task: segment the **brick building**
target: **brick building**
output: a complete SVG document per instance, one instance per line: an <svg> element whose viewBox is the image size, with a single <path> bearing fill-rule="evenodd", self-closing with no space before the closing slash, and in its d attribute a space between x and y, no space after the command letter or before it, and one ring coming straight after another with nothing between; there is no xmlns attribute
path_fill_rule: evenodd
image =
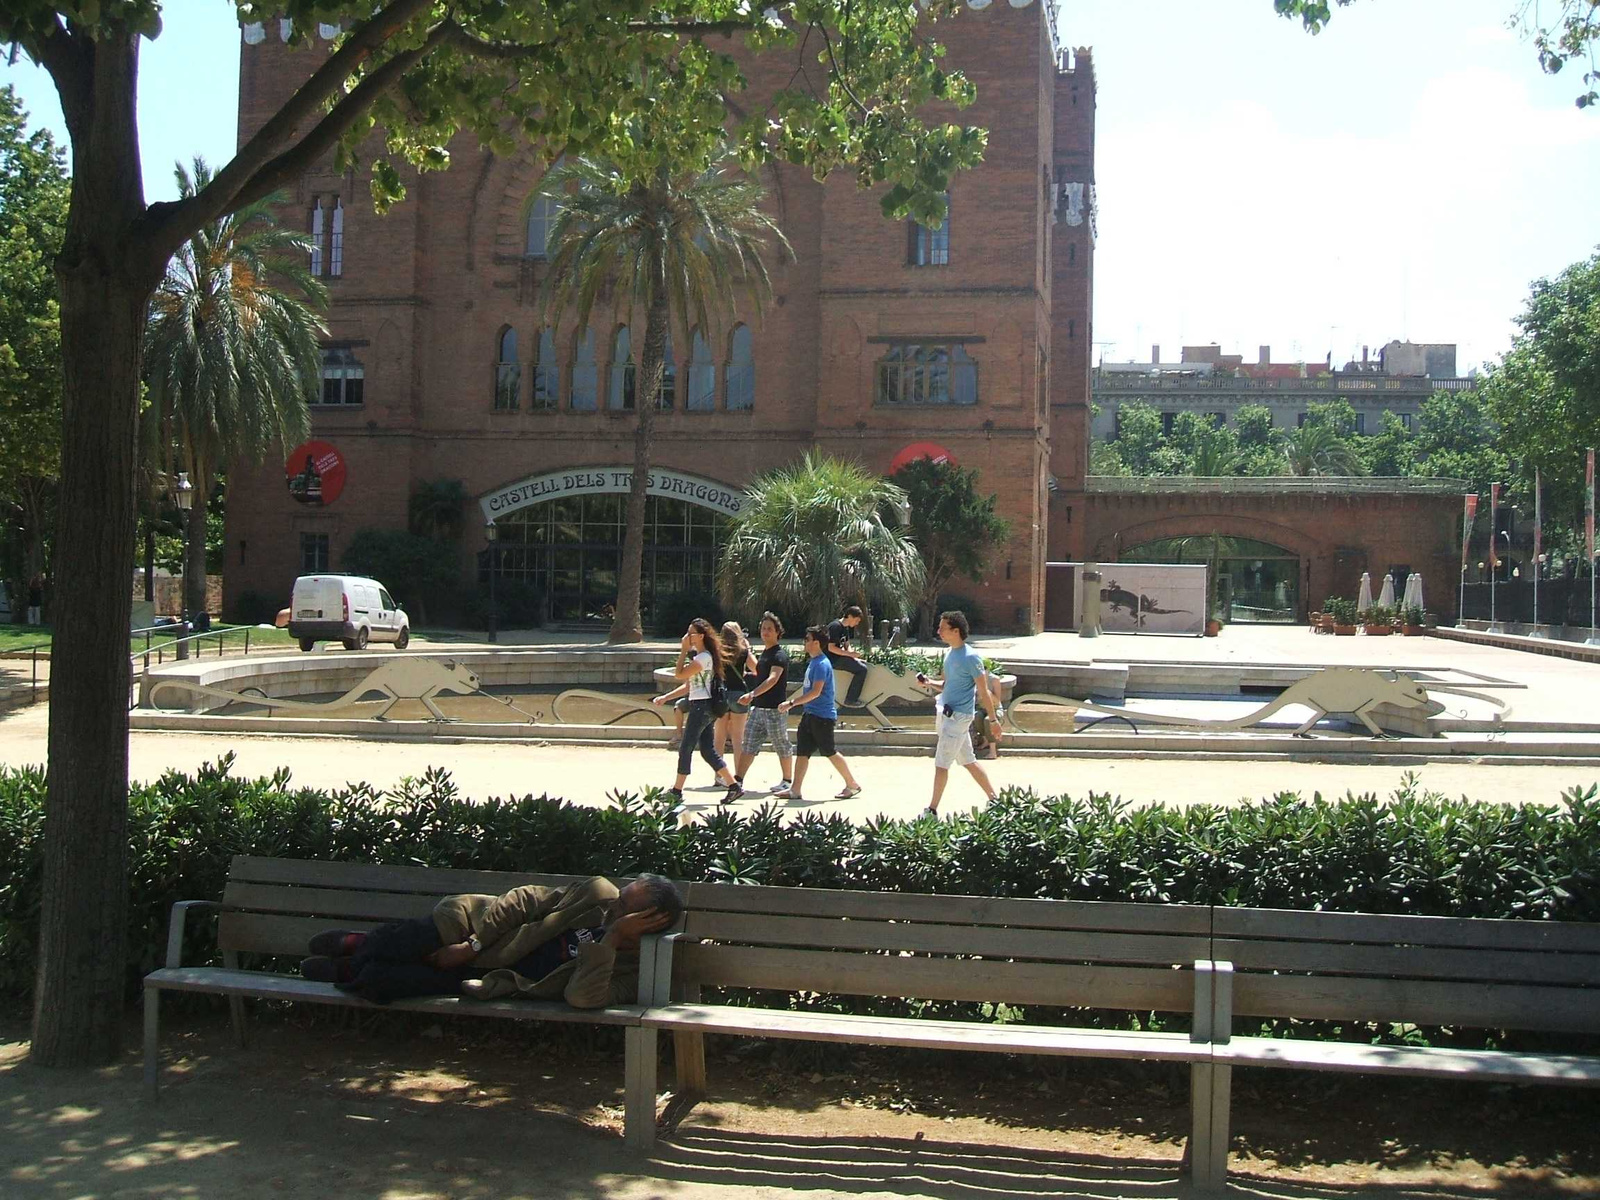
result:
<svg viewBox="0 0 1600 1200"><path fill-rule="evenodd" d="M1087 474L1094 235L1094 71L1088 51L1061 51L1047 4L965 10L938 35L977 88L978 102L955 118L989 128L987 161L952 182L950 219L939 232L888 221L846 174L819 186L806 171L779 165L763 173L775 213L796 252L793 263L773 263L774 300L763 322L741 313L723 328L672 330L672 408L657 419L644 600L710 588L723 524L749 480L814 446L885 472L906 446L935 441L997 494L1013 533L973 592L990 628L1044 626L1046 559L1079 558L1095 544L1088 522L1113 519L1117 501L1089 495ZM406 527L409 495L424 483L457 480L474 500L459 555L465 589L492 515L504 574L539 590L552 620L584 619L614 598L622 510L632 457L631 374L638 332L598 309L587 330L542 327L537 303L550 213L531 199L544 169L535 152L500 159L461 137L450 170L407 179L409 198L382 219L372 213L363 177L314 170L301 180L290 202L320 243L312 264L332 293L323 395L313 410L313 440L284 466L235 470L229 482L225 607L282 604L297 573L334 568L359 530ZM326 53L322 39L291 49L276 22L243 31L239 136L258 129ZM786 81L793 67L777 61L752 67L750 105Z"/></svg>

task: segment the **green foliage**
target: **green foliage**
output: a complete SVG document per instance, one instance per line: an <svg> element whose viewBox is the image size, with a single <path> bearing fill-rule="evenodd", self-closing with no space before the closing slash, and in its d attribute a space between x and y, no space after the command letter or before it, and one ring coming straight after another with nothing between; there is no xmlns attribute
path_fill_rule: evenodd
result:
<svg viewBox="0 0 1600 1200"><path fill-rule="evenodd" d="M917 603L924 625L934 618L940 592L959 575L978 583L990 558L1010 538L1010 523L996 513L997 495L980 496L976 486L978 472L948 462L938 463L924 456L905 465L890 478L906 492L910 516L910 534L919 551L924 567L924 580Z"/></svg>
<svg viewBox="0 0 1600 1200"><path fill-rule="evenodd" d="M1390 626L1396 623L1397 610L1392 607L1374 603L1358 615L1362 623L1369 626Z"/></svg>
<svg viewBox="0 0 1600 1200"><path fill-rule="evenodd" d="M732 520L718 572L718 587L726 605L737 612L756 613L768 608L802 615L809 624L830 619L850 603L893 616L909 611L919 595L924 573L921 558L907 532L903 516L907 500L902 488L854 463L809 451L800 461L760 476L748 486L742 511Z"/></svg>
<svg viewBox="0 0 1600 1200"><path fill-rule="evenodd" d="M719 811L701 822L681 823L678 805L663 793L616 794L611 808L581 807L544 795L468 801L438 768L385 794L363 784L330 793L292 786L288 771L253 780L237 778L226 757L190 775L173 772L130 790L128 808L130 910L125 976L130 990L163 956L170 904L179 899L220 897L232 854L562 874L657 872L688 880L730 879L776 885L1157 903L1215 903L1290 909L1587 921L1600 920L1600 806L1594 787L1567 792L1562 805L1501 805L1420 793L1410 779L1386 801L1367 795L1334 800L1288 794L1241 806L1135 807L1104 795L1076 798L1009 789L986 810L940 822L875 819L856 825L836 814ZM0 769L0 955L0 996L21 1000L32 985L42 871L44 780L37 769ZM214 953L210 929L196 928L186 961L203 963Z"/></svg>
<svg viewBox="0 0 1600 1200"><path fill-rule="evenodd" d="M898 647L891 649L875 644L861 655L868 663L879 664L898 674L904 675L920 672L936 677L942 676L944 656L943 650L925 650L914 648ZM986 671L997 675L1003 672L1002 665L994 658L984 657L983 662ZM805 652L801 649L799 653L803 657Z"/></svg>
<svg viewBox="0 0 1600 1200"><path fill-rule="evenodd" d="M1347 598L1330 596L1325 603L1322 611L1333 617L1336 624L1346 626L1357 625L1359 612L1355 601Z"/></svg>
<svg viewBox="0 0 1600 1200"><path fill-rule="evenodd" d="M664 638L680 638L695 618L703 618L718 629L727 618L727 614L719 597L713 593L694 591L684 591L656 597L652 622L654 634ZM753 631L755 621L747 618L742 624Z"/></svg>
<svg viewBox="0 0 1600 1200"><path fill-rule="evenodd" d="M1417 605L1405 606L1401 611L1400 623L1407 626L1420 627L1424 624L1425 615L1422 607Z"/></svg>
<svg viewBox="0 0 1600 1200"><path fill-rule="evenodd" d="M462 481L458 479L439 479L431 481L419 482L413 490L408 501L408 525L411 533L442 542L453 542L460 539L465 522L469 496Z"/></svg>
<svg viewBox="0 0 1600 1200"><path fill-rule="evenodd" d="M383 584L418 625L454 614L462 592L457 546L400 530L365 529L357 532L346 548L339 567L345 573L369 576Z"/></svg>
<svg viewBox="0 0 1600 1200"><path fill-rule="evenodd" d="M1356 446L1340 430L1339 424L1329 418L1316 422L1308 420L1305 424L1287 435L1284 440L1284 452L1289 474L1300 476L1326 476L1349 477L1366 473Z"/></svg>
<svg viewBox="0 0 1600 1200"><path fill-rule="evenodd" d="M1502 426L1491 417L1485 391L1438 391L1424 402L1419 416L1415 446L1418 474L1466 480L1470 491L1488 493L1490 482L1511 479L1502 439Z"/></svg>

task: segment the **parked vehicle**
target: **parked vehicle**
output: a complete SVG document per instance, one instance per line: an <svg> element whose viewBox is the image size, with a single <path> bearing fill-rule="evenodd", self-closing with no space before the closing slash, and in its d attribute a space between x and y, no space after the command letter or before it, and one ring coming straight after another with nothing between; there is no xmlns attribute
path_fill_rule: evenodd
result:
<svg viewBox="0 0 1600 1200"><path fill-rule="evenodd" d="M297 639L302 651L311 651L318 641L339 640L347 650L364 650L370 642L392 642L398 650L405 648L410 638L409 617L378 580L356 576L323 574L298 577L294 583L287 627L291 636Z"/></svg>

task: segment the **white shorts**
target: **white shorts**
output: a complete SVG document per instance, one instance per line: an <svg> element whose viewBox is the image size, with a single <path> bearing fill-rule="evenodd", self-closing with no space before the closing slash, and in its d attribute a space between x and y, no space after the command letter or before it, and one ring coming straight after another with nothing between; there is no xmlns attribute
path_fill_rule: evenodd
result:
<svg viewBox="0 0 1600 1200"><path fill-rule="evenodd" d="M970 730L975 717L974 713L958 714L946 718L941 712L936 719L937 739L935 751L935 765L937 769L946 769L958 765L964 766L977 762L971 743Z"/></svg>

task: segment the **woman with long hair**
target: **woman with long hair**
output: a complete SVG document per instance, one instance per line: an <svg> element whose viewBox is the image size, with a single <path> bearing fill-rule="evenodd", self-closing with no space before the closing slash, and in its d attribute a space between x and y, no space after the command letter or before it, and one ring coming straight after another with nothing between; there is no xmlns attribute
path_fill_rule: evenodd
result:
<svg viewBox="0 0 1600 1200"><path fill-rule="evenodd" d="M723 663L722 675L728 704L728 712L716 722L715 743L719 751L737 755L743 738L750 706L739 703L740 698L751 689L756 662L748 639L738 621L728 620L721 628Z"/></svg>
<svg viewBox="0 0 1600 1200"><path fill-rule="evenodd" d="M720 802L730 803L742 796L742 791L734 780L714 741L716 720L711 710L712 682L721 678L723 670L723 654L720 639L707 621L697 617L691 623L680 643L680 651L673 670L675 679L688 685L688 706L682 740L678 749L678 773L671 791L680 800L691 768L694 750L697 746L703 758L715 770L717 779L729 789ZM666 696L656 696L652 702L660 706L665 700Z"/></svg>

